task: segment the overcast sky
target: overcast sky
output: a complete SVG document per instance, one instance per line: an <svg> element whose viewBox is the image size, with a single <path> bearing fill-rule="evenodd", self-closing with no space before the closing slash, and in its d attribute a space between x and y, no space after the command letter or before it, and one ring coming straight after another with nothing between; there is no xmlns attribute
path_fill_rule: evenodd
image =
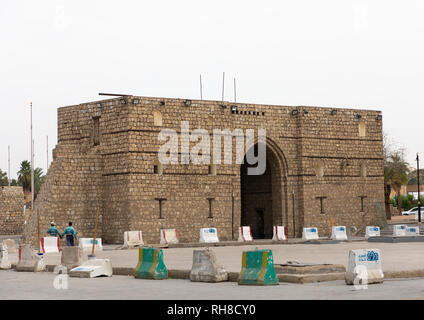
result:
<svg viewBox="0 0 424 320"><path fill-rule="evenodd" d="M419 152L424 162L424 147L422 141L424 133L424 81L424 1L353 0L241 1L184 1L132 1L78 0L24 1L0 0L0 169L8 171L8 145L11 145L11 176L15 179L21 160L30 159L30 122L29 103L33 101L33 125L35 145L35 165L47 171L46 135L49 140L49 160L53 159L51 151L57 142L57 108L100 99L99 92L110 92L159 97L200 98L199 75L202 74L204 99L221 101L222 71L226 76L225 99L233 102L233 77L237 79L237 102L356 108L382 110L384 130L399 146L406 148L406 160L415 165L415 153Z"/></svg>

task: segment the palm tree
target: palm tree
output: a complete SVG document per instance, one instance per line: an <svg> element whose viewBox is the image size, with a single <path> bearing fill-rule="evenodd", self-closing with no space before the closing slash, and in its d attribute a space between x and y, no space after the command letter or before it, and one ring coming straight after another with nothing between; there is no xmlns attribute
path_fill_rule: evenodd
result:
<svg viewBox="0 0 424 320"><path fill-rule="evenodd" d="M31 189L31 165L29 161L25 160L21 162L20 170L17 172L18 176L18 184L22 185L24 191L30 191Z"/></svg>
<svg viewBox="0 0 424 320"><path fill-rule="evenodd" d="M31 191L31 166L29 161L25 160L21 162L21 166L20 169L17 174L18 174L18 184L23 186L24 191ZM44 180L43 170L40 168L35 168L34 171L34 190L35 188L34 199L35 199L37 194L39 191Z"/></svg>
<svg viewBox="0 0 424 320"><path fill-rule="evenodd" d="M8 177L6 172L3 172L0 168L0 186L7 186L9 181L8 182Z"/></svg>
<svg viewBox="0 0 424 320"><path fill-rule="evenodd" d="M408 180L408 175L410 171L410 167L408 163L404 161L403 154L401 151L396 151L389 155L384 168L384 173L385 183L389 188L393 188L397 194L397 207L400 215L402 208L401 189L403 185L407 184Z"/></svg>

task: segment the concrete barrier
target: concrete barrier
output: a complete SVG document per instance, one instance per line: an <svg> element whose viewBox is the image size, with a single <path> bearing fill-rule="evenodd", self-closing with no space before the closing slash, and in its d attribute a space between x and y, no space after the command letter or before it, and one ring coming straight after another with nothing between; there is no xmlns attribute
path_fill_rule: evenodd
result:
<svg viewBox="0 0 424 320"><path fill-rule="evenodd" d="M351 285L363 285L375 283L381 283L384 279L384 275L382 270L381 259L381 255L380 250L376 249L361 249L357 250L349 250L348 266L345 277L346 284Z"/></svg>
<svg viewBox="0 0 424 320"><path fill-rule="evenodd" d="M11 269L11 264L8 258L8 253L7 246L3 244L2 244L0 248L0 269Z"/></svg>
<svg viewBox="0 0 424 320"><path fill-rule="evenodd" d="M128 231L124 232L124 248L130 248L144 245L144 243L142 235L142 231Z"/></svg>
<svg viewBox="0 0 424 320"><path fill-rule="evenodd" d="M216 258L215 252L210 249L204 250L193 250L193 262L191 271L189 276L191 281L198 282L209 282L214 283L228 280L228 273L223 266L219 265Z"/></svg>
<svg viewBox="0 0 424 320"><path fill-rule="evenodd" d="M79 241L79 247L81 247L85 255L86 254L91 254L92 249L93 245L93 238L80 238ZM95 248L94 253L103 251L102 250L102 239L100 238L96 238L95 244Z"/></svg>
<svg viewBox="0 0 424 320"><path fill-rule="evenodd" d="M346 227L344 226L336 226L332 227L332 232L331 239L334 240L347 240Z"/></svg>
<svg viewBox="0 0 424 320"><path fill-rule="evenodd" d="M246 242L253 241L252 233L251 231L251 227L249 226L242 226L240 227L239 228L239 234L238 241L241 242Z"/></svg>
<svg viewBox="0 0 424 320"><path fill-rule="evenodd" d="M177 230L175 229L161 229L160 232L160 244L175 244L179 243Z"/></svg>
<svg viewBox="0 0 424 320"><path fill-rule="evenodd" d="M217 230L216 228L201 228L200 231L200 237L199 242L202 243L214 243L219 242L219 240Z"/></svg>
<svg viewBox="0 0 424 320"><path fill-rule="evenodd" d="M70 270L79 266L83 264L86 259L87 261L87 255L83 253L83 251L81 247L76 246L70 247L67 246L62 248L61 255L61 265L66 267L69 271Z"/></svg>
<svg viewBox="0 0 424 320"><path fill-rule="evenodd" d="M376 237L380 236L380 228L377 226L367 226L366 229L365 235L365 239L367 239L371 237Z"/></svg>
<svg viewBox="0 0 424 320"><path fill-rule="evenodd" d="M238 283L240 285L277 285L279 282L274 267L273 259L272 250L256 250L252 251L244 251L242 257L242 268L239 276Z"/></svg>
<svg viewBox="0 0 424 320"><path fill-rule="evenodd" d="M69 274L71 277L88 278L92 278L102 276L111 277L113 272L112 271L112 265L109 259L104 259L90 258L79 266L70 270Z"/></svg>
<svg viewBox="0 0 424 320"><path fill-rule="evenodd" d="M160 280L168 278L168 271L164 263L163 258L163 251L159 249L147 248L139 248L139 258L138 263L134 271L134 277L141 279L149 279Z"/></svg>
<svg viewBox="0 0 424 320"><path fill-rule="evenodd" d="M413 226L411 227L407 227L405 231L405 235L408 236L418 236L420 235L419 231L419 227L417 226Z"/></svg>
<svg viewBox="0 0 424 320"><path fill-rule="evenodd" d="M287 240L286 230L285 226L273 226L273 236L272 240L280 241L283 240Z"/></svg>
<svg viewBox="0 0 424 320"><path fill-rule="evenodd" d="M307 240L319 239L318 233L318 229L314 227L309 227L311 228L303 228L302 239Z"/></svg>
<svg viewBox="0 0 424 320"><path fill-rule="evenodd" d="M4 241L3 239L3 244L6 245L8 252L9 253L16 253L17 251L17 249L15 245L15 241L12 239L5 239Z"/></svg>
<svg viewBox="0 0 424 320"><path fill-rule="evenodd" d="M397 237L402 236L406 236L406 230L407 226L405 225L393 225L393 236Z"/></svg>
<svg viewBox="0 0 424 320"><path fill-rule="evenodd" d="M23 271L34 272L45 271L46 267L43 257L43 254L37 254L37 252L31 248L31 246L27 244L19 246L19 260L16 266L16 271Z"/></svg>
<svg viewBox="0 0 424 320"><path fill-rule="evenodd" d="M59 237L42 237L40 240L40 244L41 252L44 253L59 253L60 251L60 242Z"/></svg>

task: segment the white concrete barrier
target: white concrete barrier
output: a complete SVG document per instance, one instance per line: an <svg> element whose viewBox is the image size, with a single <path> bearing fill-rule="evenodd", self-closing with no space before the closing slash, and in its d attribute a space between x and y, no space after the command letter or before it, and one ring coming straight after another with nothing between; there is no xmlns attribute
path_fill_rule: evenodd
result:
<svg viewBox="0 0 424 320"><path fill-rule="evenodd" d="M177 230L175 229L161 229L160 232L160 244L175 244L179 243Z"/></svg>
<svg viewBox="0 0 424 320"><path fill-rule="evenodd" d="M40 244L41 252L46 253L59 253L60 251L60 242L59 237L42 237L40 240Z"/></svg>
<svg viewBox="0 0 424 320"><path fill-rule="evenodd" d="M61 265L66 267L69 270L77 267L83 264L86 259L87 261L87 254L84 254L82 248L77 246L66 246L62 248L61 255Z"/></svg>
<svg viewBox="0 0 424 320"><path fill-rule="evenodd" d="M394 225L393 228L393 236L397 236L395 237L402 236L406 236L406 230L407 226L405 225Z"/></svg>
<svg viewBox="0 0 424 320"><path fill-rule="evenodd" d="M3 244L6 245L8 252L9 253L16 253L17 251L17 249L15 245L15 241L12 239L5 239L4 241L3 239Z"/></svg>
<svg viewBox="0 0 424 320"><path fill-rule="evenodd" d="M219 242L219 240L217 230L216 228L201 228L200 231L200 237L199 242L202 243L214 243Z"/></svg>
<svg viewBox="0 0 424 320"><path fill-rule="evenodd" d="M347 240L346 227L344 226L333 226L332 228L332 232L331 239L334 240Z"/></svg>
<svg viewBox="0 0 424 320"><path fill-rule="evenodd" d="M0 247L0 269L11 269L11 264L8 258L8 253L7 246L3 244Z"/></svg>
<svg viewBox="0 0 424 320"><path fill-rule="evenodd" d="M417 226L413 226L411 227L407 227L405 231L405 235L408 236L418 236L420 235L419 231L419 227Z"/></svg>
<svg viewBox="0 0 424 320"><path fill-rule="evenodd" d="M81 265L77 267L70 270L69 275L72 277L88 278L92 278L102 276L112 277L112 267L111 263L109 259L102 259L90 258Z"/></svg>
<svg viewBox="0 0 424 320"><path fill-rule="evenodd" d="M370 237L375 237L380 236L380 228L377 226L367 226L366 229L365 235L365 239L368 239Z"/></svg>
<svg viewBox="0 0 424 320"><path fill-rule="evenodd" d="M45 271L46 267L43 257L43 254L39 254L34 250L32 249L30 245L26 244L19 247L19 260L15 270L20 271L25 271L34 272Z"/></svg>
<svg viewBox="0 0 424 320"><path fill-rule="evenodd" d="M124 233L124 246L125 248L129 248L139 246L143 246L144 244L143 238L142 235L142 231L127 231L125 232Z"/></svg>
<svg viewBox="0 0 424 320"><path fill-rule="evenodd" d="M239 228L239 234L238 241L241 242L248 242L253 241L253 239L251 231L251 227L249 226L242 226L240 227Z"/></svg>
<svg viewBox="0 0 424 320"><path fill-rule="evenodd" d="M302 238L305 240L308 240L319 239L318 233L318 229L315 227L311 227L309 228L303 228Z"/></svg>
<svg viewBox="0 0 424 320"><path fill-rule="evenodd" d="M283 240L287 240L286 230L285 226L273 226L273 236L272 240L276 240L278 241Z"/></svg>
<svg viewBox="0 0 424 320"><path fill-rule="evenodd" d="M381 254L379 249L361 249L357 250L349 250L348 267L345 276L345 280L346 284L351 285L360 285L362 286L373 283L381 283L384 279L384 275L382 269L381 258Z"/></svg>
<svg viewBox="0 0 424 320"><path fill-rule="evenodd" d="M216 258L215 252L209 249L205 250L193 250L193 262L191 271L189 276L191 281L206 282L219 282L228 280L228 273L223 266L219 265Z"/></svg>
<svg viewBox="0 0 424 320"><path fill-rule="evenodd" d="M79 247L81 247L85 255L86 254L91 254L92 249L93 245L93 238L80 238L79 241ZM94 253L102 251L102 239L100 238L96 238L95 243L95 248Z"/></svg>

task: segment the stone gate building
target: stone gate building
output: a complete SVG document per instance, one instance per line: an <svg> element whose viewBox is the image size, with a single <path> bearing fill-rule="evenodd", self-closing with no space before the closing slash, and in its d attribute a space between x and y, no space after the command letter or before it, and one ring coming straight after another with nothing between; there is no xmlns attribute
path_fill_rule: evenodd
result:
<svg viewBox="0 0 424 320"><path fill-rule="evenodd" d="M100 208L101 216L98 234L105 243L122 243L124 230L141 230L146 243L159 243L159 230L163 228L176 228L181 242L198 242L201 227L217 227L220 240L237 239L239 225L251 225L254 238L271 238L273 225L285 225L289 237L301 237L303 227L317 226L321 237L330 235L332 226L340 225L361 227L365 225L382 225L385 221L384 210L382 120L381 112L377 111L299 106L279 106L212 101L124 96L117 98L58 108L58 143L53 152L53 160L34 206L41 210L41 230L45 230L53 219L62 231L71 220L80 236L93 237L96 209ZM233 143L232 164L161 164L158 160L158 151L165 142L158 139L160 130L173 130L178 133L178 160L185 155L181 151L182 121L188 121L190 131L201 128L212 134L214 129L242 130L251 129L266 129L266 170L263 175L253 176L246 174L247 164L237 164L235 160L235 137ZM25 236L27 240L34 239L37 221L32 217L26 227ZM191 140L190 148L197 144Z"/></svg>

